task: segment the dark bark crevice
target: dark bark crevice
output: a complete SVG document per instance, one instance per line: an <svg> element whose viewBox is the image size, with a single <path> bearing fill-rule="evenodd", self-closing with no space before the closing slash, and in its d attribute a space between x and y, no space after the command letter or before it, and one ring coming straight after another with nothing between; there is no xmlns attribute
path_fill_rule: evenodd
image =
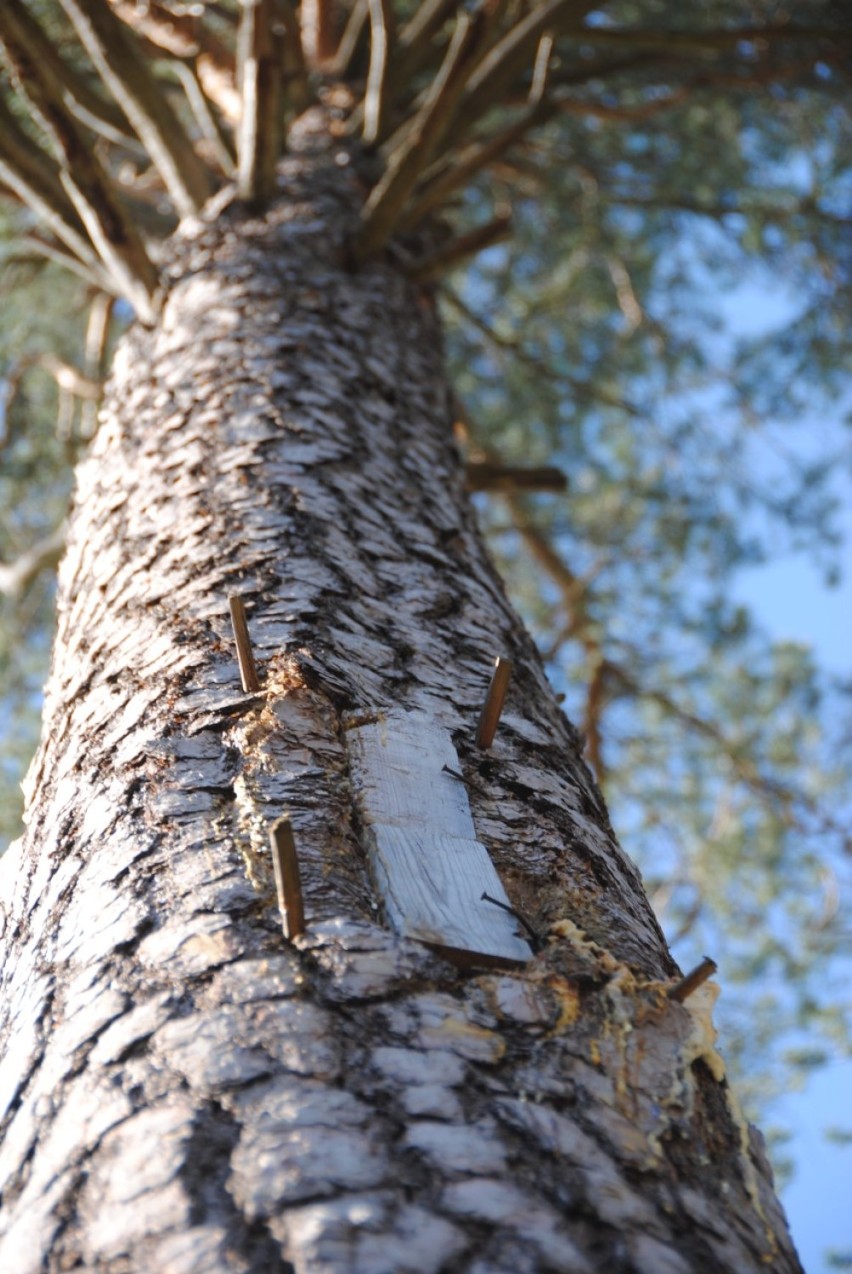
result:
<svg viewBox="0 0 852 1274"><path fill-rule="evenodd" d="M282 1257L280 1246L273 1237L264 1221L247 1222L235 1203L228 1189L231 1156L239 1140L240 1126L229 1110L214 1099L195 1114L191 1135L188 1140L181 1176L191 1202L189 1221L190 1227L208 1227L222 1232L221 1247L224 1253L231 1253L239 1268L247 1274L294 1274L294 1266Z"/></svg>

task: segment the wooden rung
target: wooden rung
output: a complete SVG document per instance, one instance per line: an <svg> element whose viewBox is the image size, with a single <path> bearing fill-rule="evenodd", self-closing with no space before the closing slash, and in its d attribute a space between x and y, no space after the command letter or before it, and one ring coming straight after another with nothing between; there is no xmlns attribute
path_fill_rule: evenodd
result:
<svg viewBox="0 0 852 1274"><path fill-rule="evenodd" d="M238 658L242 688L245 693L253 693L260 690L260 684L252 651L243 601L238 595L231 595L228 599Z"/></svg>
<svg viewBox="0 0 852 1274"><path fill-rule="evenodd" d="M668 998L682 1003L716 972L718 967L715 961L705 956L699 965L668 990Z"/></svg>
<svg viewBox="0 0 852 1274"><path fill-rule="evenodd" d="M291 941L305 930L303 899L297 853L290 818L285 816L272 825L270 833L274 872L284 936Z"/></svg>
<svg viewBox="0 0 852 1274"><path fill-rule="evenodd" d="M512 662L502 656L498 656L478 725L476 736L476 744L481 749L486 750L492 745L505 700L512 669Z"/></svg>

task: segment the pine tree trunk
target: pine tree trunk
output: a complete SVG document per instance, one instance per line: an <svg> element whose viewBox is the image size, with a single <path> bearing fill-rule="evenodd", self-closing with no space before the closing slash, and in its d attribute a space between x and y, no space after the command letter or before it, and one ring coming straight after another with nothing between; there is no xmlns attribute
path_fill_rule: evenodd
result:
<svg viewBox="0 0 852 1274"><path fill-rule="evenodd" d="M433 301L387 262L351 272L346 251L361 196L353 167L306 130L285 163L286 195L265 218L235 206L180 233L166 267L167 302L158 328L133 330L121 346L99 435L82 469L60 592L60 620L41 749L29 777L27 836L3 860L0 1269L345 1274L631 1270L643 1274L799 1269L758 1141L735 1110L713 1042L707 986L681 1005L664 994L677 974L632 865L615 843L605 811L528 638L506 601L466 504ZM395 934L368 858L369 835L355 738L371 723L391 731L401 722L453 745L476 829L515 907L547 941L523 968L495 968ZM290 944L283 939L270 866L269 825L289 811L303 879L307 932ZM473 737L495 654L515 663L508 700L493 747L479 751ZM227 610L231 593L245 598L262 689L241 691Z"/></svg>

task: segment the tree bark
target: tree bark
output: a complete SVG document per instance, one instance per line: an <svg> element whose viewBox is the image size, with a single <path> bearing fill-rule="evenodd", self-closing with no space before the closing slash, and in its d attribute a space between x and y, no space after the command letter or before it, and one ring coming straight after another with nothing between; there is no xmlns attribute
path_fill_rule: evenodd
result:
<svg viewBox="0 0 852 1274"><path fill-rule="evenodd" d="M738 1113L713 1044L710 986L678 1004L665 995L678 973L542 669L485 553L465 494L433 300L384 261L349 270L362 190L350 158L317 117L295 129L281 172L286 195L262 218L237 204L182 227L164 269L167 301L158 327L133 329L119 350L98 436L81 470L60 589L60 617L41 748L28 779L27 835L3 859L0 1268L21 1273L57 1270L358 1274L628 1271L663 1274L799 1269L758 1139ZM515 908L547 942L523 968L506 971L475 960L464 966L390 929L368 864L365 814L352 740L362 727L402 717L451 738L476 827ZM295 835L308 930L285 944L273 889L268 827L287 812ZM480 752L473 741L495 654L511 658L514 674L494 745ZM245 599L262 690L242 693L227 615L230 593Z"/></svg>

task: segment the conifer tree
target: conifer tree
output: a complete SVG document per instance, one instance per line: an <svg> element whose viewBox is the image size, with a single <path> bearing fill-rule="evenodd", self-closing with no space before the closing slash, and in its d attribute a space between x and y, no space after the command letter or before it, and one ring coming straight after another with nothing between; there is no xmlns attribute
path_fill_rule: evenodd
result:
<svg viewBox="0 0 852 1274"><path fill-rule="evenodd" d="M95 402L110 310L131 307L135 318L116 351L93 442L79 467L59 587L59 622L39 749L27 780L26 834L2 859L1 1267L19 1270L321 1271L635 1271L639 1274L799 1269L758 1134L743 1120L713 1041L711 964L684 979L671 958L635 868L617 843L598 787L486 552L470 506L468 487L559 484L551 469L509 466L487 449L463 463L434 289L451 268L512 233L511 219L481 179L510 162L535 173L535 138L575 111L657 110L662 75L673 98L734 80L741 87L821 74L849 57L832 6L807 8L801 20L743 20L742 5L719 5L719 25L672 19L666 6L542 3L356 0L350 9L319 0L199 4L5 0L1 10L0 181L31 217L25 249L68 267L91 298L89 361L75 387ZM457 223L456 206L473 191L478 220ZM19 568L23 574L58 552L55 538Z"/></svg>

